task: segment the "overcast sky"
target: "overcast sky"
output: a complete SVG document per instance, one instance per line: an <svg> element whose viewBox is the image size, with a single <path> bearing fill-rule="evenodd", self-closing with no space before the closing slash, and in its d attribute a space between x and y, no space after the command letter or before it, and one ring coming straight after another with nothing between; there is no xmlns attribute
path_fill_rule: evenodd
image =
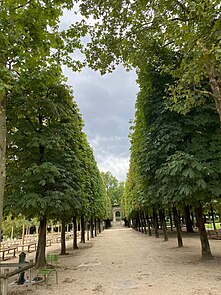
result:
<svg viewBox="0 0 221 295"><path fill-rule="evenodd" d="M109 171L120 181L125 181L129 165L129 152L130 144L128 136L130 126L129 121L134 118L136 96L138 89L136 82L136 74L132 71L128 72L121 66L119 66L113 73L102 76L97 72L84 68L81 73L75 73L65 67L64 73L68 78L68 84L73 87L75 99L79 107L85 123L84 130L93 149L96 160L100 171ZM72 12L66 12L61 22L61 28L67 27L73 17Z"/></svg>
<svg viewBox="0 0 221 295"><path fill-rule="evenodd" d="M129 121L134 118L135 101L138 90L135 80L136 76L134 72L127 72L120 65L114 73L102 76L98 73L86 68L80 73L74 73L69 69L65 69L64 73L68 78L68 84L72 86L74 90L74 95L82 114L85 126L84 130L93 149L100 171L110 171L120 181L125 181L129 163L129 149L130 145L128 135L130 126Z"/></svg>

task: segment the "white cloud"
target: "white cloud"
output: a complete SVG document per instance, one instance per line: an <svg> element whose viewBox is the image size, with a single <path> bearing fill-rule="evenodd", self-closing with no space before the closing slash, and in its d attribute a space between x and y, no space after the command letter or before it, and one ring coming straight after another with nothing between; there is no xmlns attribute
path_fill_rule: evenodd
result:
<svg viewBox="0 0 221 295"><path fill-rule="evenodd" d="M110 171L118 180L119 181L125 181L127 172L129 167L129 156L127 157L120 155L111 154L107 154L105 158L103 158L102 162L99 162L98 164L99 170L105 172Z"/></svg>

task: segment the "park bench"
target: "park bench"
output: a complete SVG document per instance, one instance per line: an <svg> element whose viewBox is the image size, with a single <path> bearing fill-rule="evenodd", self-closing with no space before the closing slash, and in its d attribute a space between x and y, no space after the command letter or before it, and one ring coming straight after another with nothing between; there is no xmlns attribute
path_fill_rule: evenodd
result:
<svg viewBox="0 0 221 295"><path fill-rule="evenodd" d="M53 241L52 238L47 238L46 241L46 247L51 246Z"/></svg>
<svg viewBox="0 0 221 295"><path fill-rule="evenodd" d="M31 252L31 248L34 248L33 252L34 251L36 251L36 246L37 242L35 241L36 242L32 242L24 244L17 245L18 251L20 247L23 252L26 248L28 250L26 251L30 253Z"/></svg>
<svg viewBox="0 0 221 295"><path fill-rule="evenodd" d="M6 260L5 253L9 254L9 253L13 252L12 253L14 259L16 253L18 250L18 246L13 246L9 247L3 246L5 247L0 248L0 253L2 253L2 257L1 257L3 261Z"/></svg>
<svg viewBox="0 0 221 295"><path fill-rule="evenodd" d="M209 239L212 239L221 240L221 230L208 230L207 233Z"/></svg>

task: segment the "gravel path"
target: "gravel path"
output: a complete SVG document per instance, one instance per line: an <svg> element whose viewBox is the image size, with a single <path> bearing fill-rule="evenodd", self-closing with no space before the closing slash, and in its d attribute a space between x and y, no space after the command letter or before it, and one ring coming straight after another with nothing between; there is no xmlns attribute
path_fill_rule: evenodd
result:
<svg viewBox="0 0 221 295"><path fill-rule="evenodd" d="M221 261L219 257L221 252L221 241L211 241L211 246L215 259L212 261L201 262L199 238L196 234L184 237L184 248L177 248L176 239L173 232L169 236L169 241L165 242L161 239L154 238L124 227L119 227L106 230L97 237L80 245L79 249L74 251L69 249L69 255L59 257L59 267L58 272L59 282L56 286L54 277L50 278L50 286L46 290L44 284L38 286L37 291L33 286L32 290L25 289L18 292L14 290L9 294L58 295L100 295L104 294L111 295L147 295L168 295L175 294L185 295L196 294L205 295L209 294L214 295L221 293Z"/></svg>

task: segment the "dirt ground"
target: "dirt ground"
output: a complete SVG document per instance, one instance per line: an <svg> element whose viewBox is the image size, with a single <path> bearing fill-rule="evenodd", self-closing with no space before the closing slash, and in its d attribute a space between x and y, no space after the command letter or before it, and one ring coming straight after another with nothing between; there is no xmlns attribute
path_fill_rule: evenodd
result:
<svg viewBox="0 0 221 295"><path fill-rule="evenodd" d="M99 236L86 242L86 244L80 244L78 250L71 250L71 242L68 242L68 249L69 255L63 256L59 256L59 266L58 271L59 285L55 284L55 277L51 277L48 289L45 288L45 284L39 284L37 291L34 285L30 291L28 287L10 288L9 294L34 295L85 295L115 295L119 294L126 295L166 295L176 294L185 295L196 294L205 295L209 294L214 295L221 293L221 241L213 240L210 241L211 249L214 256L214 261L202 261L201 258L199 238L197 234L184 234L184 248L177 248L177 241L174 233L170 233L168 242L163 241L162 235L157 239L125 227L115 227L106 230ZM59 249L53 249L51 247L47 250L59 253ZM27 259L31 259L34 253L27 255Z"/></svg>

